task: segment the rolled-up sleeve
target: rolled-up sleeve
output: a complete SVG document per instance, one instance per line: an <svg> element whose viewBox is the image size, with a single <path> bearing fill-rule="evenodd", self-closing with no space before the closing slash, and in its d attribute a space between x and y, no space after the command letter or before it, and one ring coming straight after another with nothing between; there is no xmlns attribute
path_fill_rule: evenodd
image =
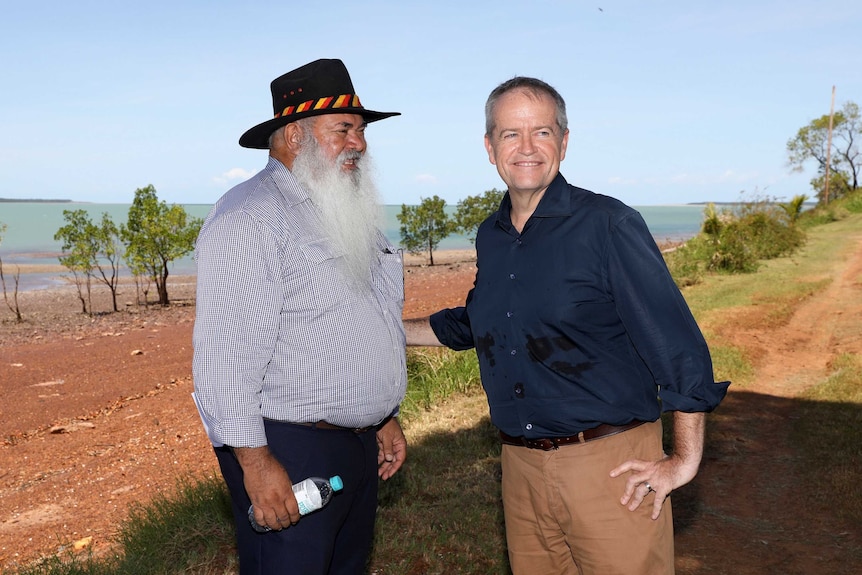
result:
<svg viewBox="0 0 862 575"><path fill-rule="evenodd" d="M614 228L608 248L608 292L613 293L619 315L637 353L653 375L657 385L663 411L706 412L713 410L724 398L730 381L716 382L708 346L688 306L668 270L651 234L639 214L634 213L621 220Z"/></svg>
<svg viewBox="0 0 862 575"><path fill-rule="evenodd" d="M457 307L442 310L431 315L429 319L431 327L439 341L444 345L454 350L461 351L474 348L473 335L466 307Z"/></svg>

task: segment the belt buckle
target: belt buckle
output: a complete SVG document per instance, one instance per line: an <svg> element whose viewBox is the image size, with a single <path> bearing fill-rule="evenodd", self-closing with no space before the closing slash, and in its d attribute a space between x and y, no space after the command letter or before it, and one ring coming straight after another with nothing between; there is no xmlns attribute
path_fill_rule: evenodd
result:
<svg viewBox="0 0 862 575"><path fill-rule="evenodd" d="M540 449L546 451L553 450L557 450L559 447L557 443L554 439L546 438L541 438L543 439L531 440L531 443Z"/></svg>

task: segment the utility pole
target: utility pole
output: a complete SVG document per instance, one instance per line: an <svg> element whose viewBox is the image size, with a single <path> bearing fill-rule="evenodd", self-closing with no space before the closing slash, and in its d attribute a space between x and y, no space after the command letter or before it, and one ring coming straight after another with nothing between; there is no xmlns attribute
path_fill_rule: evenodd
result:
<svg viewBox="0 0 862 575"><path fill-rule="evenodd" d="M835 87L833 84L832 91L832 96L830 110L826 156L825 177L825 181L824 204L828 204L829 200L830 192L829 193L830 181L831 145L833 126L834 107L835 95Z"/></svg>

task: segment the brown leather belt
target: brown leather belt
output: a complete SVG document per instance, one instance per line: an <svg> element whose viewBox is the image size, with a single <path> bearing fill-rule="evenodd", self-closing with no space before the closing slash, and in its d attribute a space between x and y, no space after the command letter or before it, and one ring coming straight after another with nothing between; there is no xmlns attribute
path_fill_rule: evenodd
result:
<svg viewBox="0 0 862 575"><path fill-rule="evenodd" d="M555 450L562 446L575 443L583 443L629 430L639 426L646 422L640 421L633 421L633 422L620 426L605 424L586 430L576 435L564 437L531 439L528 439L522 436L518 437L511 436L501 431L500 435L502 443L511 445L522 446L532 449L546 450Z"/></svg>
<svg viewBox="0 0 862 575"><path fill-rule="evenodd" d="M339 426L331 424L325 421L298 423L295 424L316 429L334 430L341 431L348 431L357 434L364 433L376 427L377 426L368 426L360 428L352 428Z"/></svg>
<svg viewBox="0 0 862 575"><path fill-rule="evenodd" d="M378 430L391 420L393 416L390 415L385 418L379 423L375 425L358 428L354 428L338 426L324 421L300 423L295 424L316 429L320 429L342 431L348 431L357 434L361 434L371 430Z"/></svg>

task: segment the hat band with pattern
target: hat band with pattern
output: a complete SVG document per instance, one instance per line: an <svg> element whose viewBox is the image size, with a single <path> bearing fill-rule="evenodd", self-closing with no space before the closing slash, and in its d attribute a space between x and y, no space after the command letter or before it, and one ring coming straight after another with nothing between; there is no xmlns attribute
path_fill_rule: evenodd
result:
<svg viewBox="0 0 862 575"><path fill-rule="evenodd" d="M316 100L309 100L298 105L285 107L275 118L284 117L313 110L335 109L346 108L360 108L361 104L357 95L353 94L345 94L338 96L333 96L323 97Z"/></svg>

